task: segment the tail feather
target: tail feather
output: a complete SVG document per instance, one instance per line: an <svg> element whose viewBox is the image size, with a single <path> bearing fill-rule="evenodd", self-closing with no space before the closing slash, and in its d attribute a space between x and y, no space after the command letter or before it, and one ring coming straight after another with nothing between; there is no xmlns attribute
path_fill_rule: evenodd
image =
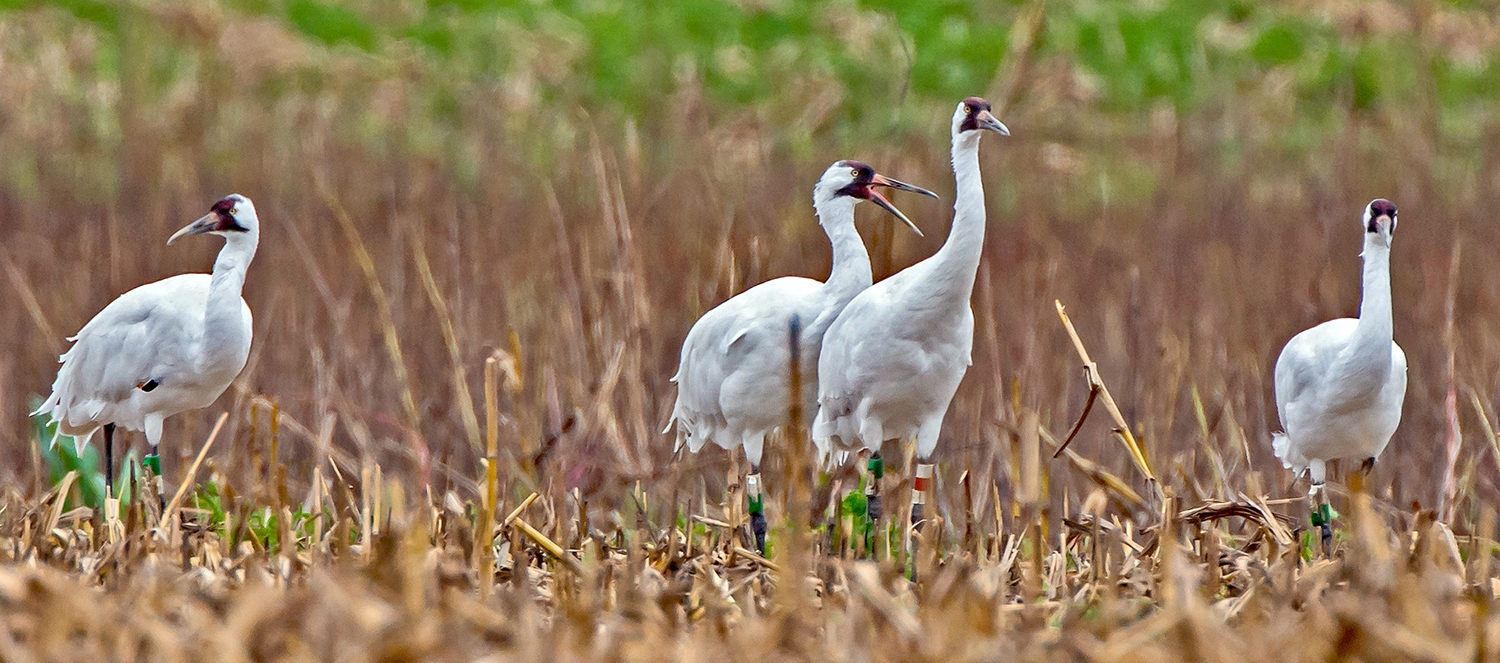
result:
<svg viewBox="0 0 1500 663"><path fill-rule="evenodd" d="M1294 458L1289 436L1284 432L1274 432L1272 440L1273 453L1283 464L1284 468L1293 470L1295 476L1300 476L1306 469L1306 460L1299 458Z"/></svg>

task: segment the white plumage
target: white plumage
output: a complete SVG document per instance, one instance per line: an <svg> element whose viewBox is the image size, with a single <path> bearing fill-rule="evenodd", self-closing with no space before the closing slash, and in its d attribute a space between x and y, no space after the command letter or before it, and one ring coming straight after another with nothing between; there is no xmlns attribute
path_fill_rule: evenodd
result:
<svg viewBox="0 0 1500 663"><path fill-rule="evenodd" d="M989 103L971 97L960 103L952 119L952 157L956 180L955 216L948 240L936 254L861 292L852 300L825 334L819 365L819 409L813 428L813 438L825 458L832 450L850 451L862 446L878 453L883 440L917 438L917 454L924 463L936 446L943 417L971 360L974 321L969 301L982 250L986 219L977 147L982 130L1009 136L1009 130L991 115Z"/></svg>
<svg viewBox="0 0 1500 663"><path fill-rule="evenodd" d="M50 396L34 414L48 413L62 434L74 436L79 449L98 427L106 427L106 457L109 461L112 426L144 431L153 449L160 443L164 419L180 412L208 406L222 394L246 363L252 335L251 311L240 296L246 272L258 245L258 219L251 200L237 194L219 200L208 214L175 233L167 243L189 234L214 233L227 240L217 259L212 274L182 274L137 287L108 304L71 339L73 346L60 358L61 364Z"/></svg>
<svg viewBox="0 0 1500 663"><path fill-rule="evenodd" d="M1373 461L1384 450L1399 425L1406 384L1406 356L1394 341L1390 280L1390 243L1397 221L1396 207L1384 199L1375 199L1364 210L1363 293L1359 319L1343 318L1326 322L1295 335L1282 350L1275 367L1275 389L1278 411L1285 432L1273 435L1274 454L1299 476L1308 470L1315 489L1325 483L1326 461L1345 458Z"/></svg>
<svg viewBox="0 0 1500 663"><path fill-rule="evenodd" d="M713 308L695 323L683 343L678 371L672 379L679 391L667 431L677 427L677 444L695 453L710 441L728 450L742 445L754 471L760 465L765 436L786 422L789 405L789 323L795 314L801 323L800 346L805 412L812 412L817 392L816 365L824 332L850 299L870 285L872 278L868 253L854 224L854 206L861 200L873 200L916 230L915 226L872 187L885 186L936 196L930 192L880 175L858 161L839 161L826 170L814 187L814 206L820 222L833 247L833 267L826 283L802 277L783 277L759 284Z"/></svg>

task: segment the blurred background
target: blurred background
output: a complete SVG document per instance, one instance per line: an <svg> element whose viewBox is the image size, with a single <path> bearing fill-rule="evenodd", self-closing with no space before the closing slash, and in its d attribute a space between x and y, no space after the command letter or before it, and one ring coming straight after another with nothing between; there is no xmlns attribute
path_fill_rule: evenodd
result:
<svg viewBox="0 0 1500 663"><path fill-rule="evenodd" d="M961 471L1010 495L1017 410L1036 409L1049 429L1064 433L1082 409L1088 385L1052 304L1063 302L1162 479L1183 495L1300 494L1270 452L1272 367L1282 343L1306 326L1359 311L1362 207L1373 197L1390 197L1402 211L1393 254L1396 337L1411 361L1404 422L1373 476L1375 495L1397 505L1473 509L1474 499L1499 499L1492 418L1500 402L1500 236L1490 216L1500 202L1500 16L1494 3L1168 0L1056 2L697 0L626 1L385 0L0 1L0 454L0 477L32 490L46 486L47 463L27 411L48 391L65 338L125 289L179 272L209 270L218 241L163 242L231 191L255 199L263 240L244 292L255 314L255 349L241 380L214 407L169 420L163 456L170 473L186 466L221 410L233 415L211 462L225 481L253 482L261 471L270 403L280 408L280 454L293 495L305 491L319 430L332 421L330 452L347 477L372 460L410 486L475 495L485 357L502 358L503 474L515 491L576 489L608 505L631 485L674 476L666 424L679 345L697 315L747 286L783 274L826 277L830 251L811 211L811 184L832 160L851 157L943 195L942 202L901 194L895 200L927 233L919 239L871 208L858 213L880 279L930 254L943 242L951 215L948 120L961 97L986 96L1014 134L982 145L990 225L975 295L976 360L950 410L937 456L950 487ZM1101 410L1072 447L1143 489ZM686 476L721 491L731 457L716 449L695 460ZM1065 503L1088 491L1087 479L1054 462L1046 489Z"/></svg>

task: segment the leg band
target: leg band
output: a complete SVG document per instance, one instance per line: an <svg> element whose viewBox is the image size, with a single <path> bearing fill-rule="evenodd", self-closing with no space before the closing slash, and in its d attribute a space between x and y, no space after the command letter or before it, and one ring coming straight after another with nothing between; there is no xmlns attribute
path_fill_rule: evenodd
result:
<svg viewBox="0 0 1500 663"><path fill-rule="evenodd" d="M927 500L927 493L933 488L933 465L928 463L919 463L916 469L916 474L912 491L912 502L914 505L919 504L925 504Z"/></svg>
<svg viewBox="0 0 1500 663"><path fill-rule="evenodd" d="M767 529L766 519L764 513L764 504L759 473L753 473L746 476L746 490L752 530L754 535L758 553L764 555Z"/></svg>

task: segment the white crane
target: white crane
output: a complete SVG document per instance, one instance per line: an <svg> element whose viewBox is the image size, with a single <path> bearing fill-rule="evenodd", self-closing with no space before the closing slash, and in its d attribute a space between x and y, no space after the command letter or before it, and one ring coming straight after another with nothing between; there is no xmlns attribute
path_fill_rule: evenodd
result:
<svg viewBox="0 0 1500 663"><path fill-rule="evenodd" d="M1397 220L1397 209L1389 200L1375 199L1366 206L1362 217L1363 239L1363 292L1359 317L1330 320L1295 335L1284 347L1275 365L1274 384L1278 413L1285 432L1273 434L1273 449L1277 457L1298 476L1308 471L1312 485L1310 494L1316 498L1312 520L1322 531L1326 548L1331 537L1330 514L1322 497L1327 461L1340 458L1360 459L1367 471L1388 444L1400 422L1406 384L1407 361L1403 350L1394 342L1390 277L1390 247Z"/></svg>
<svg viewBox="0 0 1500 663"><path fill-rule="evenodd" d="M933 472L929 459L936 446L943 417L971 360L974 321L969 302L982 250L986 219L978 156L979 139L985 130L1008 137L1009 129L992 115L990 103L972 96L959 104L952 118L952 161L956 179L955 215L948 239L936 254L861 292L848 305L826 333L819 362L819 411L813 426L813 438L825 459L832 450L848 451L863 447L872 451L867 510L871 523L880 519L878 483L883 470L879 452L883 440L916 438L918 463L913 494L912 523L919 524Z"/></svg>
<svg viewBox="0 0 1500 663"><path fill-rule="evenodd" d="M765 521L761 496L759 469L766 435L785 424L791 402L789 330L794 318L798 321L804 412L812 412L817 393L815 366L823 334L849 300L872 283L870 258L854 223L854 207L860 201L871 200L921 234L914 224L873 187L883 186L938 197L934 193L881 175L864 163L845 159L830 166L814 186L814 207L820 222L832 245L833 265L826 283L802 277L782 277L759 284L711 309L694 324L683 343L678 371L672 379L679 391L666 432L677 427L677 448L698 452L709 440L726 450L742 446L752 468L745 485L757 546L764 550Z"/></svg>
<svg viewBox="0 0 1500 663"><path fill-rule="evenodd" d="M168 244L188 235L211 233L225 237L225 245L218 255L212 274L182 274L134 288L111 302L70 339L74 345L60 358L61 365L48 400L33 414L48 413L61 434L73 436L79 449L95 430L103 427L107 491L113 496L113 435L116 427L144 431L154 454L161 441L163 420L178 413L211 405L225 390L246 364L252 333L251 311L240 295L247 270L258 246L258 219L251 200L235 193L216 202L209 213L171 235Z"/></svg>

